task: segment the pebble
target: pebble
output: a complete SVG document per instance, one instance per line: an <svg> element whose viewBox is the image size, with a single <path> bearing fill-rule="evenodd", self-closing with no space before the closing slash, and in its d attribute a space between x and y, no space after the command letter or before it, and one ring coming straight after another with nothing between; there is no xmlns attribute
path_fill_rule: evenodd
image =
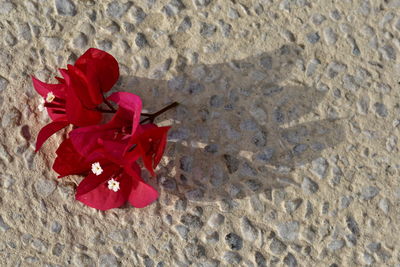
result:
<svg viewBox="0 0 400 267"><path fill-rule="evenodd" d="M381 210L386 214L388 214L389 210L390 204L389 200L387 198L383 198L380 200L378 205Z"/></svg>
<svg viewBox="0 0 400 267"><path fill-rule="evenodd" d="M258 230L255 228L247 217L243 217L241 220L241 231L244 238L246 240L251 242L256 240L258 236Z"/></svg>
<svg viewBox="0 0 400 267"><path fill-rule="evenodd" d="M56 243L53 248L52 250L52 254L58 257L61 255L64 249L65 245L59 244L61 243Z"/></svg>
<svg viewBox="0 0 400 267"><path fill-rule="evenodd" d="M75 254L73 258L73 263L77 266L94 266L95 264L94 260L91 257L86 254Z"/></svg>
<svg viewBox="0 0 400 267"><path fill-rule="evenodd" d="M326 43L326 44L330 45L334 45L336 43L338 36L331 27L325 27L323 31L323 36Z"/></svg>
<svg viewBox="0 0 400 267"><path fill-rule="evenodd" d="M179 0L171 0L168 4L163 7L163 12L168 16L176 16L181 10L185 9L185 5Z"/></svg>
<svg viewBox="0 0 400 267"><path fill-rule="evenodd" d="M10 229L10 226L5 222L4 221L1 215L0 216L0 230L1 228L2 232L5 232Z"/></svg>
<svg viewBox="0 0 400 267"><path fill-rule="evenodd" d="M107 5L107 7L106 11L107 15L113 18L121 18L127 11L129 9L130 3L127 3L123 4L118 1L113 1Z"/></svg>
<svg viewBox="0 0 400 267"><path fill-rule="evenodd" d="M62 228L62 226L59 222L55 221L53 222L52 222L51 226L51 230L53 233L57 233L57 234L61 232Z"/></svg>
<svg viewBox="0 0 400 267"><path fill-rule="evenodd" d="M293 254L289 252L285 258L284 258L283 262L289 267L297 267L298 265L297 261Z"/></svg>
<svg viewBox="0 0 400 267"><path fill-rule="evenodd" d="M329 243L327 247L330 251L335 251L341 249L345 244L345 242L341 239L337 240L334 240Z"/></svg>
<svg viewBox="0 0 400 267"><path fill-rule="evenodd" d="M355 236L359 236L360 232L360 231L359 227L357 223L353 217L354 216L348 215L346 218L346 223L347 227Z"/></svg>
<svg viewBox="0 0 400 267"><path fill-rule="evenodd" d="M375 112L378 116L383 117L387 117L388 115L388 110L385 104L377 102L377 103L374 104Z"/></svg>
<svg viewBox="0 0 400 267"><path fill-rule="evenodd" d="M176 225L175 228L176 231L178 232L182 239L186 240L187 238L188 232L189 234L189 230L186 226L182 225Z"/></svg>
<svg viewBox="0 0 400 267"><path fill-rule="evenodd" d="M185 225L191 229L198 229L202 227L203 226L203 222L201 221L200 217L189 214L185 214L181 216L180 221L181 223Z"/></svg>
<svg viewBox="0 0 400 267"><path fill-rule="evenodd" d="M48 37L43 39L47 48L50 52L55 52L61 50L64 45L64 41L61 39L57 37Z"/></svg>
<svg viewBox="0 0 400 267"><path fill-rule="evenodd" d="M318 32L313 32L308 34L307 33L306 37L309 43L313 44L317 43L320 39L320 36Z"/></svg>
<svg viewBox="0 0 400 267"><path fill-rule="evenodd" d="M304 177L301 187L304 193L305 192L307 194L312 194L318 191L319 187L317 183L312 180L308 177Z"/></svg>
<svg viewBox="0 0 400 267"><path fill-rule="evenodd" d="M200 32L201 35L205 37L211 37L216 31L216 26L212 24L204 23L205 22L201 23Z"/></svg>
<svg viewBox="0 0 400 267"><path fill-rule="evenodd" d="M59 15L68 16L74 16L77 14L76 7L73 1L69 0L55 0L55 4L57 12Z"/></svg>
<svg viewBox="0 0 400 267"><path fill-rule="evenodd" d="M287 222L278 224L278 232L280 237L285 241L293 241L297 239L298 238L299 228L299 223L296 221L291 221Z"/></svg>
<svg viewBox="0 0 400 267"><path fill-rule="evenodd" d="M274 238L271 242L269 247L272 253L278 255L280 255L286 251L287 247L283 242L276 238Z"/></svg>
<svg viewBox="0 0 400 267"><path fill-rule="evenodd" d="M224 253L223 258L227 263L231 265L235 265L239 264L242 260L242 258L239 253L235 252L234 252L229 251Z"/></svg>
<svg viewBox="0 0 400 267"><path fill-rule="evenodd" d="M325 158L321 157L312 161L312 170L314 174L315 174L321 179L325 178L327 174L328 164L327 160Z"/></svg>
<svg viewBox="0 0 400 267"><path fill-rule="evenodd" d="M56 184L53 180L47 179L38 179L35 183L34 185L37 193L40 196L45 198L46 197L50 196L56 188Z"/></svg>
<svg viewBox="0 0 400 267"><path fill-rule="evenodd" d="M311 16L311 20L313 24L318 25L322 24L322 21L323 23L326 19L326 17L324 15L320 14L314 14Z"/></svg>
<svg viewBox="0 0 400 267"><path fill-rule="evenodd" d="M6 1L1 1L0 4L0 15L8 15L14 10L16 6L12 2Z"/></svg>
<svg viewBox="0 0 400 267"><path fill-rule="evenodd" d="M223 224L225 220L225 217L221 214L217 213L213 213L210 217L207 223L211 228L215 228Z"/></svg>
<svg viewBox="0 0 400 267"><path fill-rule="evenodd" d="M120 264L117 259L113 254L108 253L106 254L101 254L98 259L99 265L101 267L116 267L120 266Z"/></svg>
<svg viewBox="0 0 400 267"><path fill-rule="evenodd" d="M361 195L363 200L365 201L373 199L379 193L379 189L373 186L366 186L362 188Z"/></svg>
<svg viewBox="0 0 400 267"><path fill-rule="evenodd" d="M225 236L225 240L229 247L233 250L240 250L243 246L243 239L241 237L234 233L230 233Z"/></svg>
<svg viewBox="0 0 400 267"><path fill-rule="evenodd" d="M134 239L136 233L131 231L128 229L119 229L117 230L111 231L108 235L109 238L115 242L121 243L125 243Z"/></svg>
<svg viewBox="0 0 400 267"><path fill-rule="evenodd" d="M5 78L1 76L0 77L0 93L6 89L9 83L9 81Z"/></svg>
<svg viewBox="0 0 400 267"><path fill-rule="evenodd" d="M143 33L137 33L135 40L135 44L140 48L144 48L148 43L146 37Z"/></svg>
<svg viewBox="0 0 400 267"><path fill-rule="evenodd" d="M190 17L188 16L186 16L182 21L178 28L178 32L185 32L191 28L192 27L192 23Z"/></svg>
<svg viewBox="0 0 400 267"><path fill-rule="evenodd" d="M266 267L267 262L265 258L262 253L261 253L257 251L256 251L254 256L255 258L255 262L257 266L258 267Z"/></svg>

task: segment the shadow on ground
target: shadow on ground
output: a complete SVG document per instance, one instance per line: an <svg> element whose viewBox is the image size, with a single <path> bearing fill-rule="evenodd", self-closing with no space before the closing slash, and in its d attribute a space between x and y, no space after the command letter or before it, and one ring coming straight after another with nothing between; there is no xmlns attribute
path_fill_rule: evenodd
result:
<svg viewBox="0 0 400 267"><path fill-rule="evenodd" d="M188 65L183 61L174 66L178 73L174 78L167 81L162 80L163 73L170 67L168 62L154 72L155 79L122 76L117 89L129 90L141 96L148 111L154 111L170 102L177 100L181 102L175 113L171 111L158 121L171 117L174 126L170 133L166 157L158 171L158 183L164 194L177 194L190 200L211 202L219 200L241 198L277 187L287 186L292 183L291 174L295 168L320 157L323 150L337 146L344 138L344 132L339 121L325 119L306 122L301 119L311 112L318 117L317 107L324 97L324 93L291 79L291 72L301 55L301 48L286 45L275 51L261 54L242 60L213 65Z"/></svg>

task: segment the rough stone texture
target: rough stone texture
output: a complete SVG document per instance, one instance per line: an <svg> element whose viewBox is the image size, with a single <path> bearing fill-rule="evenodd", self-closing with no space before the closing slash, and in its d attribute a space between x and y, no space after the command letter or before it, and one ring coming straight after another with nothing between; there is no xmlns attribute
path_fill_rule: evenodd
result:
<svg viewBox="0 0 400 267"><path fill-rule="evenodd" d="M400 244L397 234L400 230L400 159L399 155L400 117L399 75L400 71L400 4L399 0L307 1L303 0L255 1L175 0L100 1L84 0L18 1L0 0L0 266L342 266L399 266ZM74 200L74 190L81 177L77 176L58 179L51 167L57 145L65 133L61 131L49 140L38 153L33 152L37 133L49 120L46 114L38 111L39 98L32 87L30 74L46 82L55 82L54 76L59 76L58 69L73 63L88 47L98 47L111 53L119 62L121 77L114 89L132 92L141 96L147 112L154 112L174 100L182 104L157 120L167 125L174 122L168 138L167 150L157 170L157 180L148 177L160 193L160 200L146 208L136 209L129 206L105 212L96 211Z"/></svg>

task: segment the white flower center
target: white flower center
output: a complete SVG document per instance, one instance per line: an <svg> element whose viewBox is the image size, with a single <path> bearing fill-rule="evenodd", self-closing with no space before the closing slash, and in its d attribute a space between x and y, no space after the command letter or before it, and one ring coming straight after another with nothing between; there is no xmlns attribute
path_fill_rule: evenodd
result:
<svg viewBox="0 0 400 267"><path fill-rule="evenodd" d="M49 92L46 97L46 102L50 103L55 99L55 95L51 92Z"/></svg>
<svg viewBox="0 0 400 267"><path fill-rule="evenodd" d="M108 189L113 190L115 192L116 192L120 189L119 185L120 183L112 178L112 180L111 178L108 182Z"/></svg>
<svg viewBox="0 0 400 267"><path fill-rule="evenodd" d="M92 164L91 168L92 172L98 176L99 175L103 172L103 170L99 162L96 162Z"/></svg>

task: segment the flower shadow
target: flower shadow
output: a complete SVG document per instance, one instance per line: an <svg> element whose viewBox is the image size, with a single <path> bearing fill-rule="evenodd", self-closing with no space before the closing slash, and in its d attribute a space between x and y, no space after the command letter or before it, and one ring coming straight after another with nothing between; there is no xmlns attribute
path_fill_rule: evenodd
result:
<svg viewBox="0 0 400 267"><path fill-rule="evenodd" d="M183 63L175 67L177 74L170 80L160 80L160 69L156 69L153 76L159 77L152 79L128 76L122 76L118 86L140 95L144 102L144 108L150 105L156 107L151 112L175 100L181 103L175 113L171 112L158 119L171 118L166 124L173 124L166 153L158 171L158 185L163 194L174 194L186 197L189 201L211 202L241 198L264 192L268 192L273 188L291 185L300 186L292 178L292 174L298 167L311 162L320 157L323 150L334 147L341 143L345 137L340 121L322 118L317 107L323 100L325 93L291 78L291 74L301 56L301 48L286 45L275 51L261 54L244 59L221 64L207 65L203 64L190 66Z"/></svg>

